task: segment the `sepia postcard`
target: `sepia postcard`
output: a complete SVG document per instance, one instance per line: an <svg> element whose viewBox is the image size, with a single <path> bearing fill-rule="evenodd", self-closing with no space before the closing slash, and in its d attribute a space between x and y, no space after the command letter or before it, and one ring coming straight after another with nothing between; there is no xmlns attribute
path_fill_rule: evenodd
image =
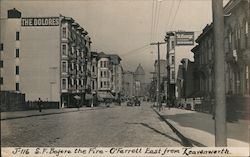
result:
<svg viewBox="0 0 250 157"><path fill-rule="evenodd" d="M249 121L250 101L250 75L249 71L250 63L250 0L245 0L0 0L0 96L1 118L1 157L30 157L97 156L146 156L151 157L180 156L249 156L250 125Z"/></svg>

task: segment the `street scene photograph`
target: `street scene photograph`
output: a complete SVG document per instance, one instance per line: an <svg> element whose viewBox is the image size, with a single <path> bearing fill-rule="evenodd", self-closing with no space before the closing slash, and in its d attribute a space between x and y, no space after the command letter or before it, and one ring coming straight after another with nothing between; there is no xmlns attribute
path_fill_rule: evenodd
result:
<svg viewBox="0 0 250 157"><path fill-rule="evenodd" d="M250 0L244 0L0 0L0 92L1 126L1 148L18 147L94 147L93 154L97 152L97 148L112 147L108 153L124 153L122 148L137 147L148 147L143 153L163 156L173 151L167 149L173 147L230 147L249 148L250 130L250 86L249 82L250 50L249 24L250 20ZM28 154L28 150L13 149L13 155ZM140 153L142 148L131 150L126 150L125 153ZM191 156L186 149L183 154L187 156ZM219 153L228 153L228 149L224 149ZM158 147L168 147L165 149L155 149ZM56 152L53 148L50 152ZM84 150L74 150L80 152Z"/></svg>

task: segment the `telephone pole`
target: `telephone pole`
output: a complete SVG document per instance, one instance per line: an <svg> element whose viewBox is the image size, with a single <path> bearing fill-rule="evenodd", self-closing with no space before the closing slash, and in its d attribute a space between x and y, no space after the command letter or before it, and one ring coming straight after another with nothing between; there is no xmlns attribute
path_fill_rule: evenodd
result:
<svg viewBox="0 0 250 157"><path fill-rule="evenodd" d="M157 93L157 99L159 111L161 111L162 106L160 98L160 45L163 44L167 44L164 42L158 42L156 43L152 43L149 45L157 45L158 49L158 53L157 66L157 91L156 89Z"/></svg>
<svg viewBox="0 0 250 157"><path fill-rule="evenodd" d="M227 146L227 137L226 118L226 113L225 92L225 78L224 73L225 75L224 66L225 61L224 54L224 17L223 4L223 0L212 0L213 23L214 37L215 57L214 55L215 62L214 66L215 76L215 146L218 147L223 147Z"/></svg>

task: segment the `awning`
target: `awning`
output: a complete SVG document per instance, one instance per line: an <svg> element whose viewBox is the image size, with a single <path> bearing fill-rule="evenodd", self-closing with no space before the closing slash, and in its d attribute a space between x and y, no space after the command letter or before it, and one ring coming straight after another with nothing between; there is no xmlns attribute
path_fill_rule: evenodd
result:
<svg viewBox="0 0 250 157"><path fill-rule="evenodd" d="M109 92L98 92L98 98L101 97L99 98L106 99L112 99L115 97Z"/></svg>
<svg viewBox="0 0 250 157"><path fill-rule="evenodd" d="M91 100L93 98L92 94L85 94L85 99L87 100Z"/></svg>

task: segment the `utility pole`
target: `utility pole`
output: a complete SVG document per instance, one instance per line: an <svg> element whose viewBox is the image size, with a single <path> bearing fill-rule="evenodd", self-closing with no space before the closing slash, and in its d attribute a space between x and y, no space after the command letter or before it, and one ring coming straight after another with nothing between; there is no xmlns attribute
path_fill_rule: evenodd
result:
<svg viewBox="0 0 250 157"><path fill-rule="evenodd" d="M158 49L158 55L157 64L158 62L157 67L157 99L159 111L161 111L162 106L160 98L160 45L163 44L167 44L164 42L159 42L155 43L151 43L150 45L157 45Z"/></svg>
<svg viewBox="0 0 250 157"><path fill-rule="evenodd" d="M215 146L218 147L223 147L227 146L227 137L226 118L226 113L225 92L225 78L224 73L225 75L224 66L225 61L224 54L224 17L223 4L223 0L212 0L213 22L214 38L215 56L214 55L215 62L214 66L215 76Z"/></svg>

